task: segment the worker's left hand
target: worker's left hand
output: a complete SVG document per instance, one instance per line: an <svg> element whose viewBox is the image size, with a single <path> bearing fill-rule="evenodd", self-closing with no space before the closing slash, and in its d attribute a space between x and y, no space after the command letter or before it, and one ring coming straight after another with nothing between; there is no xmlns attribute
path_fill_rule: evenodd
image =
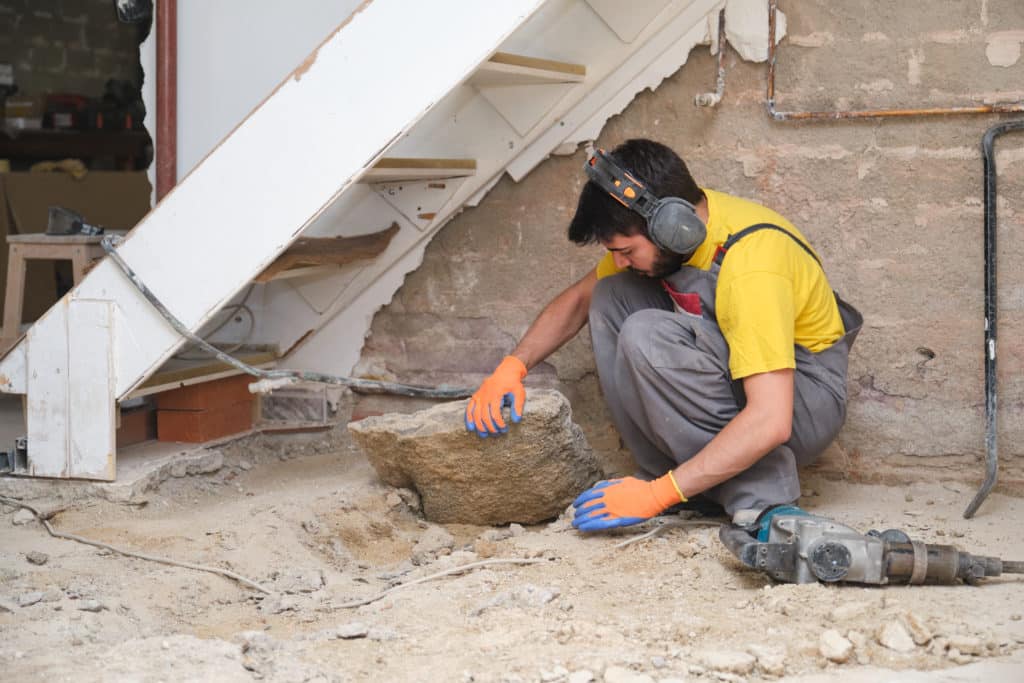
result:
<svg viewBox="0 0 1024 683"><path fill-rule="evenodd" d="M669 474L650 482L631 477L599 482L579 495L572 504L576 510L572 526L582 531L597 531L640 523L657 515L673 505L685 501Z"/></svg>

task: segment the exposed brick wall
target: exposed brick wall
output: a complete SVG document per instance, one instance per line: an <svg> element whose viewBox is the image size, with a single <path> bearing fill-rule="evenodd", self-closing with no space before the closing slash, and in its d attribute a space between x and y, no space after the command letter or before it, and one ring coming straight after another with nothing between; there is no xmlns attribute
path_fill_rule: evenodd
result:
<svg viewBox="0 0 1024 683"><path fill-rule="evenodd" d="M13 63L20 94L39 95L58 92L80 94L93 97L102 96L107 79L129 80L139 87L141 76L138 66L138 47L141 27L118 22L112 0L0 0L0 63Z"/></svg>
<svg viewBox="0 0 1024 683"><path fill-rule="evenodd" d="M864 313L866 322L854 349L848 374L850 403L846 425L821 467L853 478L891 483L935 477L976 484L981 476L984 450L982 134L994 123L1016 117L995 115L804 123L771 121L765 110L766 67L727 55L725 97L716 109L696 109L692 97L714 85L716 58L699 46L686 65L654 92L644 92L602 130L598 143L607 149L630 137L655 137L679 151L701 184L768 204L795 222L821 253L831 284ZM602 250L572 246L564 236L583 180L584 152L548 159L519 184L503 178L478 207L462 212L430 243L421 266L375 319L359 370L403 381L476 385L513 346L545 302L592 268ZM917 4L879 0L779 0L790 29L779 50L776 100L781 110L947 106L1021 101L1024 57L1004 67L991 64L988 49L998 39L1016 40L1024 28L1024 4L1018 0L933 0L926 12ZM1024 493L1024 239L1024 132L999 140L999 372L1001 487ZM585 332L529 374L528 384L555 386L570 396L576 417L612 472L631 473L629 457L612 458L615 442L595 379L588 336Z"/></svg>

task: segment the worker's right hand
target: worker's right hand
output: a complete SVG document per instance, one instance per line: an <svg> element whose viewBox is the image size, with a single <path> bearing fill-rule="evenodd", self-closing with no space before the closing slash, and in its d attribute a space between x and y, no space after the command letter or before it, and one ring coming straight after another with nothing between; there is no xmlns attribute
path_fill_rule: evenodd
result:
<svg viewBox="0 0 1024 683"><path fill-rule="evenodd" d="M525 389L522 382L527 373L527 367L515 356L506 356L498 367L482 384L469 400L465 414L465 423L467 430L475 432L482 438L507 432L508 428L502 416L502 406L509 405L512 422L518 423L522 418L525 402Z"/></svg>

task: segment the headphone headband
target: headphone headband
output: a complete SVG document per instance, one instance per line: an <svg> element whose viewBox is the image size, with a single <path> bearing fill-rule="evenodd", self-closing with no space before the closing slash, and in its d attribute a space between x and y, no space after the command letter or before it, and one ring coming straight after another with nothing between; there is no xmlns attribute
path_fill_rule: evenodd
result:
<svg viewBox="0 0 1024 683"><path fill-rule="evenodd" d="M701 219L697 216L695 207L690 202L678 197L657 198L640 180L617 164L612 157L600 149L596 149L594 154L584 166L589 179L624 206L646 219L649 239L659 248L682 255L691 255L706 237L706 227Z"/></svg>
<svg viewBox="0 0 1024 683"><path fill-rule="evenodd" d="M586 169L588 176L620 203L639 214L649 221L659 200L638 179L614 162L604 150L597 149L586 165Z"/></svg>

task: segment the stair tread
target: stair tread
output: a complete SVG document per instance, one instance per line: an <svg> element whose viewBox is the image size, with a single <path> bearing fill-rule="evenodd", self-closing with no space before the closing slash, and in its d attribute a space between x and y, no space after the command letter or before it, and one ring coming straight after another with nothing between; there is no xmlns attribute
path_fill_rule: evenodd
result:
<svg viewBox="0 0 1024 683"><path fill-rule="evenodd" d="M488 61L481 65L471 78L469 82L478 87L563 83L574 83L584 81L586 74L586 67L582 65L497 51Z"/></svg>
<svg viewBox="0 0 1024 683"><path fill-rule="evenodd" d="M381 159L361 177L361 182L370 182L436 179L454 177L461 177L474 175L477 167L476 159L460 158L413 158L387 157Z"/></svg>

